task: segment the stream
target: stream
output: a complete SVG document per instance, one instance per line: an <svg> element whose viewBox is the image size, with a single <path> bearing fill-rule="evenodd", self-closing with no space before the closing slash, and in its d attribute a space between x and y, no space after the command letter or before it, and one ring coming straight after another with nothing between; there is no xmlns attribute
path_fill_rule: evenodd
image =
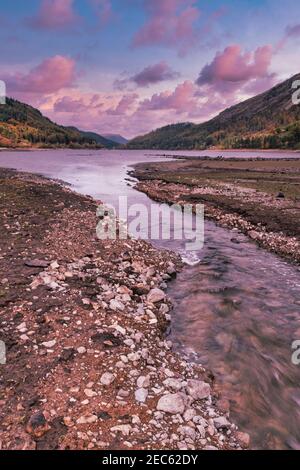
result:
<svg viewBox="0 0 300 470"><path fill-rule="evenodd" d="M186 252L184 241L174 240L160 240L153 242L157 247L178 251L186 263L184 269L169 286L168 293L174 303L171 337L177 350L213 371L217 386L230 404L230 411L233 421L238 424L241 430L250 434L252 447L262 449L300 449L300 367L292 363L292 342L300 339L300 269L258 247L241 234L219 227L208 220L205 224L205 247L197 252ZM67 182L77 191L116 205L119 195L127 196L129 204L144 204L148 209L153 202L145 195L133 189L132 184L127 181L127 172L131 165L142 161L166 160L156 156L156 152L124 151L92 151L50 150L27 152L0 151L0 166L41 174ZM258 157L257 152L247 152L247 156ZM228 157L240 154L227 152ZM278 158L280 153L269 154Z"/></svg>

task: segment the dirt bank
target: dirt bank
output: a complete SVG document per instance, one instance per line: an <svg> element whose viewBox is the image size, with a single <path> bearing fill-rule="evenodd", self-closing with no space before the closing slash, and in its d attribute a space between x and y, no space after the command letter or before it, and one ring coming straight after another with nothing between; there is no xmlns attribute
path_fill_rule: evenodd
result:
<svg viewBox="0 0 300 470"><path fill-rule="evenodd" d="M227 406L215 392L213 375L197 365L188 363L174 353L165 333L169 325L172 308L165 292L168 283L175 275L181 264L174 254L157 250L144 241L99 241L96 237L96 202L90 198L81 196L58 184L36 176L0 169L0 220L1 228L0 265L0 340L6 344L6 364L0 365L0 449L222 449L247 447L249 438L228 421Z"/></svg>

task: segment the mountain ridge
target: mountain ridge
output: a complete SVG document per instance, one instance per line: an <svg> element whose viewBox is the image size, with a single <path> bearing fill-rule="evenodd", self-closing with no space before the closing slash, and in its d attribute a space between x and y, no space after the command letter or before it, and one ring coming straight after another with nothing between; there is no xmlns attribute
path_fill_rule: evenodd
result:
<svg viewBox="0 0 300 470"><path fill-rule="evenodd" d="M81 131L75 127L68 127L57 124L45 116L37 109L32 106L21 102L12 98L6 98L6 105L0 105L0 147L11 148L92 148L114 148L117 144L104 138L98 134Z"/></svg>
<svg viewBox="0 0 300 470"><path fill-rule="evenodd" d="M216 116L208 121L200 124L186 123L171 124L155 130L143 136L139 136L129 142L125 148L132 149L170 149L202 150L210 148L219 148L228 149L232 148L291 149L300 149L300 105L292 105L292 95L294 91L291 86L293 82L300 79L300 74L297 74L267 91L241 102L226 109Z"/></svg>

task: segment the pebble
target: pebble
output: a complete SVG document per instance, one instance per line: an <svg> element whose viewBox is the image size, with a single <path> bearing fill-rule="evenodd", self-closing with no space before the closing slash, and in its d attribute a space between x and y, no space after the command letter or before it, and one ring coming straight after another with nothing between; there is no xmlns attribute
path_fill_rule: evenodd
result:
<svg viewBox="0 0 300 470"><path fill-rule="evenodd" d="M166 412L172 414L183 414L185 410L185 401L186 401L184 396L181 392L176 394L168 394L161 397L158 402L157 406L157 410L160 411Z"/></svg>
<svg viewBox="0 0 300 470"><path fill-rule="evenodd" d="M115 376L111 373L107 372L101 376L100 381L101 384L107 386L111 385L114 381L115 380Z"/></svg>

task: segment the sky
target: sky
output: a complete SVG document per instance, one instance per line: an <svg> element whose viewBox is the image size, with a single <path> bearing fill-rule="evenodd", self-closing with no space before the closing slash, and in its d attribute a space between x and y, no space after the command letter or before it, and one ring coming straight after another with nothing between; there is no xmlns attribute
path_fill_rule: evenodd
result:
<svg viewBox="0 0 300 470"><path fill-rule="evenodd" d="M112 133L131 138L168 124L189 121L198 123L208 120L224 109L270 88L277 83L300 72L300 2L293 0L153 0L26 0L0 0L1 13L0 20L0 79L6 82L7 95L34 106L57 123L105 134Z"/></svg>

